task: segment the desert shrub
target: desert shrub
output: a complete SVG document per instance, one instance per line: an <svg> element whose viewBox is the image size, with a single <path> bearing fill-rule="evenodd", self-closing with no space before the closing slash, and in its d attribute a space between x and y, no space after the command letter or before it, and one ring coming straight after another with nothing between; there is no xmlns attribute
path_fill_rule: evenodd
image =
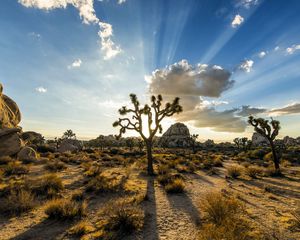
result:
<svg viewBox="0 0 300 240"><path fill-rule="evenodd" d="M248 168L251 164L248 162L244 162L240 164L245 168Z"/></svg>
<svg viewBox="0 0 300 240"><path fill-rule="evenodd" d="M206 219L211 222L218 225L220 224L228 218L231 218L239 212L242 208L242 206L240 202L236 199L232 197L228 197L218 192L211 192L206 194L200 204L200 206L202 210L205 214L206 215Z"/></svg>
<svg viewBox="0 0 300 240"><path fill-rule="evenodd" d="M165 164L160 164L162 165L159 165L157 170L158 174L162 175L165 174L169 173L170 171L170 170L169 166Z"/></svg>
<svg viewBox="0 0 300 240"><path fill-rule="evenodd" d="M120 190L120 182L116 181L116 179L110 178L107 177L102 175L98 175L90 180L87 184L86 187L86 191L89 192L94 192L98 193L115 191Z"/></svg>
<svg viewBox="0 0 300 240"><path fill-rule="evenodd" d="M268 149L258 148L259 149L252 150L247 152L248 156L252 159L259 159L263 160L265 155L270 151Z"/></svg>
<svg viewBox="0 0 300 240"><path fill-rule="evenodd" d="M279 177L283 176L282 172L279 172L274 169L275 168L271 166L267 166L269 167L264 168L263 172L263 176L268 177Z"/></svg>
<svg viewBox="0 0 300 240"><path fill-rule="evenodd" d="M117 202L108 204L106 208L104 209L103 214L103 219L97 223L98 227L102 230L102 235L99 239L121 239L125 236L130 234L137 230L141 230L144 224L144 214L143 210L139 207L135 205L130 204L120 201L122 202Z"/></svg>
<svg viewBox="0 0 300 240"><path fill-rule="evenodd" d="M157 181L162 185L164 186L169 183L170 179L170 174L163 174L165 175L160 175L157 177Z"/></svg>
<svg viewBox="0 0 300 240"><path fill-rule="evenodd" d="M183 180L178 178L175 179L167 184L165 187L166 192L169 193L180 193L184 192L185 188L185 185Z"/></svg>
<svg viewBox="0 0 300 240"><path fill-rule="evenodd" d="M86 204L85 202L81 202L75 201L68 199L54 199L47 203L45 210L45 212L50 219L57 219L61 220L68 219L80 218L84 216L86 213Z"/></svg>
<svg viewBox="0 0 300 240"><path fill-rule="evenodd" d="M234 179L238 178L241 174L242 170L241 167L240 167L236 165L231 165L233 166L229 166L227 169L227 176L232 178Z"/></svg>
<svg viewBox="0 0 300 240"><path fill-rule="evenodd" d="M250 166L246 168L245 169L245 174L250 177L253 178L258 178L256 177L262 175L263 171L261 167L255 166Z"/></svg>
<svg viewBox="0 0 300 240"><path fill-rule="evenodd" d="M68 234L71 235L79 237L94 231L95 229L89 222L85 220L81 220L71 228L68 230Z"/></svg>
<svg viewBox="0 0 300 240"><path fill-rule="evenodd" d="M176 166L176 170L180 173L185 173L189 172L189 170L188 166L179 164L179 165Z"/></svg>
<svg viewBox="0 0 300 240"><path fill-rule="evenodd" d="M223 163L221 159L222 158L217 158L213 160L213 166L216 167L223 167Z"/></svg>
<svg viewBox="0 0 300 240"><path fill-rule="evenodd" d="M205 170L210 170L214 165L212 160L211 159L207 159L203 161L202 166L201 168Z"/></svg>
<svg viewBox="0 0 300 240"><path fill-rule="evenodd" d="M1 157L0 158L0 165L4 165L9 163L13 161L13 159L11 157L7 156L3 156Z"/></svg>
<svg viewBox="0 0 300 240"><path fill-rule="evenodd" d="M26 166L22 165L22 163L18 161L14 161L10 162L5 166L3 170L4 170L4 175L8 176L13 175L20 175L25 174L29 172L29 168Z"/></svg>
<svg viewBox="0 0 300 240"><path fill-rule="evenodd" d="M30 191L26 191L26 190L21 189L16 191L12 191L5 197L0 205L0 212L11 215L19 215L24 212L31 210L36 205L35 200L33 195Z"/></svg>
<svg viewBox="0 0 300 240"><path fill-rule="evenodd" d="M88 167L86 171L84 173L85 176L90 177L94 177L101 174L102 173L102 169L101 166L97 165L92 166Z"/></svg>
<svg viewBox="0 0 300 240"><path fill-rule="evenodd" d="M64 189L64 187L61 178L60 178L55 174L48 174L38 179L33 182L33 186L32 188L34 192L38 195L40 195L50 197L56 196L60 191Z"/></svg>
<svg viewBox="0 0 300 240"><path fill-rule="evenodd" d="M77 190L72 194L71 199L75 201L83 201L85 196L84 195L84 191L80 190Z"/></svg>
<svg viewBox="0 0 300 240"><path fill-rule="evenodd" d="M43 167L47 170L55 172L63 170L67 168L65 164L64 163L57 160L49 162Z"/></svg>
<svg viewBox="0 0 300 240"><path fill-rule="evenodd" d="M273 157L272 152L270 152L266 154L263 158L264 160L268 162L272 162L273 161Z"/></svg>

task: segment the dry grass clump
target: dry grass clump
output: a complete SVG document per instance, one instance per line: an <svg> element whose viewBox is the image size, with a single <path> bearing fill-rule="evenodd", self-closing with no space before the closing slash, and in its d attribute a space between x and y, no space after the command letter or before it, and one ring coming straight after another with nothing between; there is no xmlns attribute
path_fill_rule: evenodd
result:
<svg viewBox="0 0 300 240"><path fill-rule="evenodd" d="M58 160L53 160L55 161L51 161L47 163L44 167L47 171L48 170L54 172L56 172L66 169L67 167L64 163Z"/></svg>
<svg viewBox="0 0 300 240"><path fill-rule="evenodd" d="M185 185L183 180L178 178L177 178L173 180L168 183L165 187L166 192L169 193L183 193L185 189Z"/></svg>
<svg viewBox="0 0 300 240"><path fill-rule="evenodd" d="M110 178L100 174L93 178L87 183L86 187L86 191L89 192L101 193L104 192L112 192L116 191L121 190L122 186L121 185L121 181L118 181L114 178Z"/></svg>
<svg viewBox="0 0 300 240"><path fill-rule="evenodd" d="M108 203L106 208L104 209L102 214L102 218L97 224L97 228L101 229L98 233L98 239L121 239L126 236L136 231L141 230L144 224L144 212L141 208L136 205L127 203L126 201L118 201L114 203Z"/></svg>
<svg viewBox="0 0 300 240"><path fill-rule="evenodd" d="M92 165L94 166L86 166L86 171L85 169L84 175L88 177L94 177L101 174L102 173L102 169L101 166L97 165Z"/></svg>
<svg viewBox="0 0 300 240"><path fill-rule="evenodd" d="M47 203L45 211L46 215L47 214L48 218L53 219L63 220L68 219L80 218L86 215L86 210L87 204L84 202L80 202L69 199L54 199Z"/></svg>
<svg viewBox="0 0 300 240"><path fill-rule="evenodd" d="M263 173L263 175L266 177L280 177L284 175L280 172L276 171L276 169L272 166L268 166L270 167L264 168Z"/></svg>
<svg viewBox="0 0 300 240"><path fill-rule="evenodd" d="M255 166L250 166L246 168L245 169L244 171L246 175L252 178L257 178L257 177L262 175L263 173L263 169L261 167Z"/></svg>
<svg viewBox="0 0 300 240"><path fill-rule="evenodd" d="M205 213L204 223L201 227L199 234L199 239L204 240L221 240L225 239L236 240L241 240L252 239L250 230L251 228L249 221L246 220L243 215L243 207L241 203L236 198L232 197L228 197L218 192L210 192L203 198L200 204L201 210Z"/></svg>
<svg viewBox="0 0 300 240"><path fill-rule="evenodd" d="M231 178L236 179L240 176L242 172L242 168L241 167L236 165L231 165L233 166L229 166L227 169L227 176Z"/></svg>
<svg viewBox="0 0 300 240"><path fill-rule="evenodd" d="M75 236L80 237L86 234L93 232L96 229L86 220L82 220L78 222L78 223L68 230L68 234L71 235Z"/></svg>
<svg viewBox="0 0 300 240"><path fill-rule="evenodd" d="M49 198L56 196L60 191L64 189L64 186L61 179L55 174L48 174L38 179L34 180L32 190L38 195L39 195L45 196Z"/></svg>
<svg viewBox="0 0 300 240"><path fill-rule="evenodd" d="M13 162L9 162L3 169L3 171L4 175L8 176L13 175L20 175L27 174L29 172L29 168L26 166L22 165L22 163L18 161L11 161Z"/></svg>
<svg viewBox="0 0 300 240"><path fill-rule="evenodd" d="M30 210L35 207L36 203L34 197L34 195L29 191L23 190L25 189L21 189L19 190L14 190L7 194L1 202L0 207L0 212L4 214L13 215L19 215L24 212L26 212Z"/></svg>

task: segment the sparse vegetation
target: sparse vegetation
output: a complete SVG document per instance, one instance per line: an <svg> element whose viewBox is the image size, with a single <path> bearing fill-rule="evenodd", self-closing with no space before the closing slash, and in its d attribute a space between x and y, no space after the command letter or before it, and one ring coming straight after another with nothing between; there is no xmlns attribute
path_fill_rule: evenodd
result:
<svg viewBox="0 0 300 240"><path fill-rule="evenodd" d="M169 182L165 187L166 192L169 193L180 193L184 192L185 186L185 185L182 179L176 178L175 179Z"/></svg>
<svg viewBox="0 0 300 240"><path fill-rule="evenodd" d="M239 177L242 173L242 169L241 167L236 165L233 165L227 168L227 176L232 178L235 179Z"/></svg>
<svg viewBox="0 0 300 240"><path fill-rule="evenodd" d="M86 212L86 203L84 202L80 202L68 199L54 199L49 202L48 202L46 207L45 212L50 219L56 219L61 220L79 218L85 216Z"/></svg>

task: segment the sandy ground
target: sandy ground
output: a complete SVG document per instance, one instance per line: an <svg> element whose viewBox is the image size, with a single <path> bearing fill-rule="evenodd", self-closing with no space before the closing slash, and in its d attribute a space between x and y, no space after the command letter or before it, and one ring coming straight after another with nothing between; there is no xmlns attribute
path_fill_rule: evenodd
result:
<svg viewBox="0 0 300 240"><path fill-rule="evenodd" d="M199 204L202 197L208 192L212 190L218 190L232 193L237 195L239 199L244 202L250 217L255 225L265 231L270 231L270 235L274 235L274 239L300 239L300 232L290 228L291 220L291 211L295 209L297 203L300 199L300 167L297 168L289 168L288 175L284 178L261 178L252 180L245 177L237 180L229 180L225 178L225 168L219 168L219 175L208 176L205 172L198 171L194 174L185 174L186 181L186 192L182 194L166 194L164 190L159 184L154 177L141 176L136 170L131 173L131 180L136 181L143 186L148 195L149 199L143 203L146 215L144 230L125 239L137 239L154 240L159 239L178 240L197 239L197 232L201 223L201 213L199 210ZM0 217L0 239L28 239L37 240L41 239L45 240L50 239L71 239L64 233L75 223L68 221L67 222L47 220L44 211L44 204L34 210L19 217L9 218ZM59 174L62 178L66 188L63 193L64 196L70 195L72 191L82 187L83 183L82 169L79 166L69 165L67 169ZM115 197L112 195L102 195L89 198L89 210L88 217L91 222L96 222L96 213L107 201ZM40 171L40 166L36 166L32 170L31 174L35 174Z"/></svg>

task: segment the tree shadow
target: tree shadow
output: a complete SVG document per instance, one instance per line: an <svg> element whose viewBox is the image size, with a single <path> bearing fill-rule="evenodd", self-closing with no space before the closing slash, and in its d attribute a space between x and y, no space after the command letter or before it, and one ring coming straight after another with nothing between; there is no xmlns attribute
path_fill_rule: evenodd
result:
<svg viewBox="0 0 300 240"><path fill-rule="evenodd" d="M148 177L147 180L147 189L146 196L147 201L144 202L145 212L145 222L143 230L143 239L155 240L159 240L159 236L157 226L157 213L156 198L155 194L154 177Z"/></svg>
<svg viewBox="0 0 300 240"><path fill-rule="evenodd" d="M214 183L213 182L209 180L205 177L197 173L196 173L191 176L197 180L204 182L212 186L214 186Z"/></svg>
<svg viewBox="0 0 300 240"><path fill-rule="evenodd" d="M166 194L166 195L171 207L176 210L178 210L186 213L190 218L196 226L199 226L201 224L201 220L199 211L197 207L194 204L191 199L187 194L185 191L184 193L176 194Z"/></svg>
<svg viewBox="0 0 300 240"><path fill-rule="evenodd" d="M66 230L70 228L74 223L74 221L61 221L47 220L47 219L42 222L32 227L26 231L11 239L16 240L47 240L58 239L56 238L62 239L65 234Z"/></svg>

